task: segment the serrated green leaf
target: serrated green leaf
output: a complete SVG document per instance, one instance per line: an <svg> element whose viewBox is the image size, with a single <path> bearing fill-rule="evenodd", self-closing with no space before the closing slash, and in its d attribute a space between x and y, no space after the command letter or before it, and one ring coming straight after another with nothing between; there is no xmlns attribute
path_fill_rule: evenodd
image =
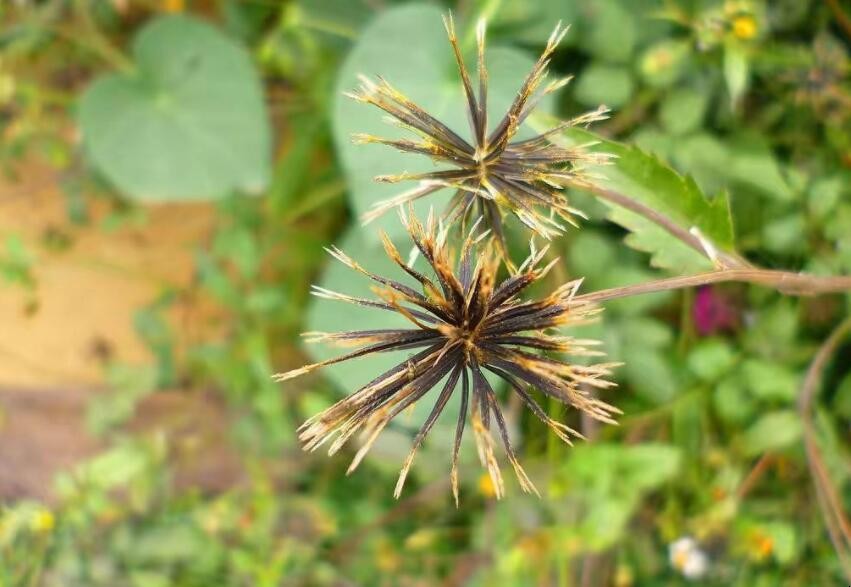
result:
<svg viewBox="0 0 851 587"><path fill-rule="evenodd" d="M270 172L270 134L261 86L248 54L242 47L209 25L185 16L166 16L155 19L140 32L133 45L135 68L132 72L104 76L94 82L80 99L78 118L87 152L96 166L117 188L131 196L151 200L194 199L220 197L233 190L257 192L266 185Z"/></svg>
<svg viewBox="0 0 851 587"><path fill-rule="evenodd" d="M621 193L662 214L686 230L695 228L717 248L722 251L732 251L734 247L733 227L728 196L724 192L711 199L705 196L691 177L681 175L657 158L635 147L603 139L587 131L573 128L567 135L569 141L576 144L596 142L593 150L609 153L616 157L612 164L594 170L599 177L595 182L601 187ZM656 266L682 272L704 271L712 268L712 264L703 254L692 249L644 217L615 205L611 205L611 219L631 231L626 241L630 246L651 254L651 263Z"/></svg>
<svg viewBox="0 0 851 587"><path fill-rule="evenodd" d="M651 265L678 273L685 273L706 271L712 269L712 264L706 257L701 255L650 220L626 209L613 206L608 218L631 232L625 237L624 242L634 249L651 254Z"/></svg>

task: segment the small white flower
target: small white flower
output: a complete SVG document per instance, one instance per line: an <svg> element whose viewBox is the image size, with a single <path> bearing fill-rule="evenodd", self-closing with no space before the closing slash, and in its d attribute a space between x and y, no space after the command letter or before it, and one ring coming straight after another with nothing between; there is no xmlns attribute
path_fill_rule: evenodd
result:
<svg viewBox="0 0 851 587"><path fill-rule="evenodd" d="M692 580L700 579L705 576L708 570L709 562L707 555L693 538L687 536L679 539L669 545L669 558L671 566L678 571L686 578Z"/></svg>

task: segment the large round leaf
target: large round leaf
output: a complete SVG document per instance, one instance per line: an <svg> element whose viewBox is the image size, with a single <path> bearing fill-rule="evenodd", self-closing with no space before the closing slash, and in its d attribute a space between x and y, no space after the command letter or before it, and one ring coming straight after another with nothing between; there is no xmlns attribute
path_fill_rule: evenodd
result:
<svg viewBox="0 0 851 587"><path fill-rule="evenodd" d="M169 16L156 19L142 30L133 43L134 69L130 72L108 75L99 79L86 90L79 105L79 120L87 152L99 170L122 191L133 197L152 200L189 199L217 197L233 190L256 192L264 187L269 177L270 155L270 135L261 85L247 53L242 47L209 25L183 16Z"/></svg>
<svg viewBox="0 0 851 587"><path fill-rule="evenodd" d="M441 9L430 5L412 4L386 11L365 29L359 41L348 56L338 75L336 102L334 106L334 136L349 182L351 204L358 216L371 209L374 204L411 188L412 184L377 184L373 179L376 175L435 170L435 165L426 157L402 153L384 145L354 145L350 139L353 133L365 133L392 138L411 137L408 133L387 123L383 112L374 107L358 103L342 94L359 86L358 76L383 77L430 113L441 120L461 136L471 140L466 107L457 70L442 22ZM534 63L530 56L513 48L497 47L488 49L487 60L489 79L488 109L491 129L502 118ZM422 215L430 204L440 211L452 194L444 189L421 202L418 209ZM393 236L403 232L397 218L391 212L375 223ZM468 37L462 29L459 34L465 49L474 49L474 43L465 43ZM466 62L475 77L475 57L469 54ZM369 240L377 241L377 230L372 229L367 232ZM551 109L551 102L545 99L540 108L545 111Z"/></svg>

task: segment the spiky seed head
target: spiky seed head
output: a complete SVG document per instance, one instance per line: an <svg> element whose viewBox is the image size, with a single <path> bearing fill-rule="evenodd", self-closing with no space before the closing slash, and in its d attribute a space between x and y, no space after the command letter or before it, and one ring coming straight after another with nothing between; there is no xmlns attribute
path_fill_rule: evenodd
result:
<svg viewBox="0 0 851 587"><path fill-rule="evenodd" d="M485 57L485 22L479 21L476 32L478 51L477 68L479 87L475 90L461 53L450 13L443 20L456 61L465 97L471 129L471 140L465 139L416 104L382 78L375 82L361 75L361 86L349 95L357 101L375 106L387 113L392 121L413 133L416 138L395 140L360 134L353 138L358 144L377 143L392 146L404 152L426 155L438 163L447 164L446 169L420 174L403 173L376 177L377 181L391 183L415 180L416 187L395 197L378 203L362 219L368 223L396 206L420 199L447 187L455 192L444 215L452 221L478 216L484 218L497 242L500 252L505 253L503 218L506 213L512 214L534 233L549 239L563 232L566 224L575 224L580 213L570 205L564 191L565 186L582 186L588 182L584 167L606 163L608 155L588 151L589 145L569 147L556 145L554 138L567 128L579 125L586 126L607 117L608 109L603 106L570 120L557 123L547 131L526 140L514 140L519 128L545 96L558 90L570 81L569 77L555 80L544 85L550 60L568 29L557 24L543 52L524 81L505 115L491 128L488 122L488 76Z"/></svg>
<svg viewBox="0 0 851 587"><path fill-rule="evenodd" d="M390 239L383 238L386 253L407 276L411 285L372 273L335 247L327 249L337 260L375 282L377 299L358 298L315 286L312 292L321 297L398 313L412 323L410 328L382 329L329 333L308 333L310 340L358 347L343 355L275 376L281 382L313 371L322 367L376 353L404 350L410 356L300 426L299 437L306 451L328 444L330 455L336 452L358 432L365 438L348 471L354 470L382 431L398 414L422 399L435 387L441 390L429 400L434 406L421 426L402 469L394 494L399 497L416 452L455 392L461 394L450 476L457 504L458 495L458 453L467 421L471 422L481 463L487 470L499 497L505 491L490 432L494 421L509 460L524 491L538 493L521 466L509 439L507 427L496 393L485 375L486 371L504 380L521 401L560 438L568 443L579 433L549 416L533 398L533 388L602 422L613 423L618 409L590 395L588 388L609 388L611 363L587 365L570 363L558 356L601 354L591 348L595 342L559 335L558 329L593 319L600 309L574 298L581 281L567 282L543 299L523 301L519 294L544 277L557 260L542 264L548 250L531 246L530 255L514 273L499 279L500 257L491 239L483 239L478 222L464 239L456 256L433 214L424 226L414 215L400 215L428 270L424 273L404 261Z"/></svg>

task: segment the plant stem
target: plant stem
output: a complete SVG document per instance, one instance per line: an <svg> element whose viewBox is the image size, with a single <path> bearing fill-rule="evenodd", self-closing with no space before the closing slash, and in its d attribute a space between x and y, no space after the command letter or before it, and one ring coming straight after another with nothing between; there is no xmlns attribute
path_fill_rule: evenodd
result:
<svg viewBox="0 0 851 587"><path fill-rule="evenodd" d="M744 269L724 269L687 276L666 278L638 284L606 289L576 296L575 301L592 302L599 302L636 295L686 288L715 283L734 281L750 283L773 288L787 295L805 296L832 293L839 293L851 291L851 276L814 276L800 273L754 268Z"/></svg>
<svg viewBox="0 0 851 587"><path fill-rule="evenodd" d="M133 61L124 53L112 44L110 40L104 35L91 15L92 6L91 0L76 0L73 4L75 17L83 29L83 35L80 31L68 30L61 25L52 27L52 32L85 48L97 55L117 70L123 73L131 73L136 70Z"/></svg>
<svg viewBox="0 0 851 587"><path fill-rule="evenodd" d="M851 38L851 18L843 10L838 0L827 0L827 3L831 10L837 22L843 30L850 40Z"/></svg>
<svg viewBox="0 0 851 587"><path fill-rule="evenodd" d="M703 255L707 254L706 243L687 229L673 221L663 214L647 206L636 200L618 192L589 183L585 183L579 188L585 191L591 192L599 198L620 206L644 217L665 230L673 236ZM749 267L749 263L736 255L721 251L717 251L717 261L725 267Z"/></svg>
<svg viewBox="0 0 851 587"><path fill-rule="evenodd" d="M812 419L812 404L818 393L824 369L842 340L851 333L851 317L839 325L821 347L809 367L799 396L798 409L803 423L805 452L809 469L815 486L817 500L825 522L828 532L847 582L851 585L851 525L842 508L842 501L833 484L823 459L817 442L815 426Z"/></svg>

